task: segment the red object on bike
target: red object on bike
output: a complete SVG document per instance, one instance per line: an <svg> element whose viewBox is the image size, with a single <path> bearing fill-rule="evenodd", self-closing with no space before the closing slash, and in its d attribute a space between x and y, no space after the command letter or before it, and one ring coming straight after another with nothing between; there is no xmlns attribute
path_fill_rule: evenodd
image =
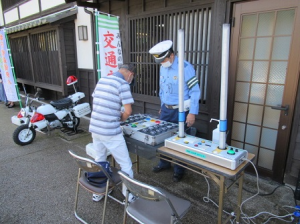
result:
<svg viewBox="0 0 300 224"><path fill-rule="evenodd" d="M22 112L20 110L19 113L17 115L18 118L22 118L24 116L20 113Z"/></svg>
<svg viewBox="0 0 300 224"><path fill-rule="evenodd" d="M45 119L44 115L36 112L32 117L31 119L31 123L33 123L44 120Z"/></svg>
<svg viewBox="0 0 300 224"><path fill-rule="evenodd" d="M70 76L68 77L66 82L68 86L73 84L77 83L78 80L77 77L72 75L73 76Z"/></svg>

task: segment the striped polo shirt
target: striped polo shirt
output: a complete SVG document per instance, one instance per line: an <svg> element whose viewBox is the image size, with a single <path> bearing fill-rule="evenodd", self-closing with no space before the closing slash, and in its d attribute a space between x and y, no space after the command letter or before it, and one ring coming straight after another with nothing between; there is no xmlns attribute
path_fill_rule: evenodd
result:
<svg viewBox="0 0 300 224"><path fill-rule="evenodd" d="M120 125L121 115L121 106L127 104L133 104L134 102L130 89L129 85L121 73L117 72L110 76L100 78L97 84L93 94L93 108L90 122L89 131L96 134L108 136L113 136L122 133Z"/></svg>

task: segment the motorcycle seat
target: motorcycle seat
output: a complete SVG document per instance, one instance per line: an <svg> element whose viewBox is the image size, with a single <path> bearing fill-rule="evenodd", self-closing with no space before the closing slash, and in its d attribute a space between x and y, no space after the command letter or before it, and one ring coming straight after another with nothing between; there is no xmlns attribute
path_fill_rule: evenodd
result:
<svg viewBox="0 0 300 224"><path fill-rule="evenodd" d="M72 100L69 98L62 98L64 99L60 99L55 101L51 101L50 104L56 108L59 109L70 108L68 107L72 106Z"/></svg>

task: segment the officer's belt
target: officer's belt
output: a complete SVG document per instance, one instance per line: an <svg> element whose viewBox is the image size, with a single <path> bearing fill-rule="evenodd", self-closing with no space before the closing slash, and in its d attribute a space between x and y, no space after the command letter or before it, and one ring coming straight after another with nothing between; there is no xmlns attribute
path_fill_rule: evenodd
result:
<svg viewBox="0 0 300 224"><path fill-rule="evenodd" d="M170 105L164 104L166 108L171 109L177 109L180 107L177 105Z"/></svg>

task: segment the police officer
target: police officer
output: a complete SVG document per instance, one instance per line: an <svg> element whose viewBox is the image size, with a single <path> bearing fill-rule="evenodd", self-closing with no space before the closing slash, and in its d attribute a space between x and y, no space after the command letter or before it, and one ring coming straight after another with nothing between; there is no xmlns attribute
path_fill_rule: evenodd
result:
<svg viewBox="0 0 300 224"><path fill-rule="evenodd" d="M154 58L156 63L160 63L160 87L159 94L161 102L160 119L169 122L178 123L178 110L179 98L178 85L179 87L178 78L179 78L178 57L174 53L172 46L173 46L173 42L170 40L166 40L157 44L150 49L149 52ZM186 127L190 127L194 124L195 120L195 116L198 114L199 108L200 90L197 78L195 75L195 70L192 65L188 62L184 60L184 95L185 105L189 103L189 109L186 113ZM184 174L184 168L180 166L175 164L174 167L173 182L179 182L182 178ZM171 163L160 158L159 164L153 168L153 172L157 173L171 167Z"/></svg>

